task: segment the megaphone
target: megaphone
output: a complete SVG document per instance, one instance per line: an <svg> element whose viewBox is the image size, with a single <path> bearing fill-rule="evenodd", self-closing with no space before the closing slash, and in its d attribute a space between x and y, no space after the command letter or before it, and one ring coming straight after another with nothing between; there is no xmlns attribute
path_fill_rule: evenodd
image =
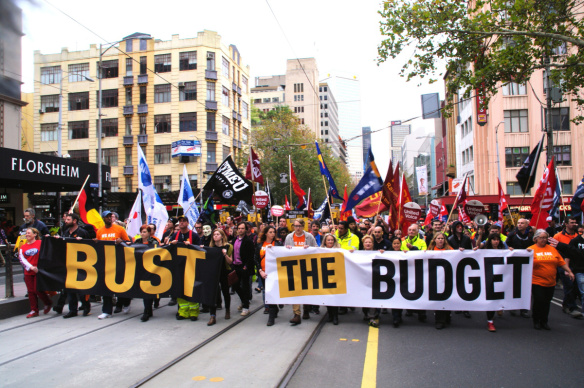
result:
<svg viewBox="0 0 584 388"><path fill-rule="evenodd" d="M474 218L474 222L479 226L483 226L487 224L488 220L487 216L486 216L483 214L479 214Z"/></svg>

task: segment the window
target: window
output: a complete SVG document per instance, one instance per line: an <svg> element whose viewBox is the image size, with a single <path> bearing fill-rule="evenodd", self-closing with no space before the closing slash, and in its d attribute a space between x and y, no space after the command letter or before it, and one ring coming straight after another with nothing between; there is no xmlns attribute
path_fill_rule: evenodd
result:
<svg viewBox="0 0 584 388"><path fill-rule="evenodd" d="M80 161L85 162L89 162L89 150L69 150L68 153L69 154L71 159Z"/></svg>
<svg viewBox="0 0 584 388"><path fill-rule="evenodd" d="M223 161L230 155L231 151L230 147L223 145L222 148L222 159Z"/></svg>
<svg viewBox="0 0 584 388"><path fill-rule="evenodd" d="M553 146L554 152L554 156L556 161L556 165L561 166L570 166L572 165L571 160L571 145L562 145L560 146Z"/></svg>
<svg viewBox="0 0 584 388"><path fill-rule="evenodd" d="M228 135L229 135L229 123L230 121L228 117L224 116L222 116L222 130L223 134Z"/></svg>
<svg viewBox="0 0 584 388"><path fill-rule="evenodd" d="M125 177L125 186L126 192L131 192L133 191L132 178L133 177Z"/></svg>
<svg viewBox="0 0 584 388"><path fill-rule="evenodd" d="M294 86L294 93L303 93L303 83L295 83Z"/></svg>
<svg viewBox="0 0 584 388"><path fill-rule="evenodd" d="M140 56L140 75L144 75L147 74L147 58L146 56L142 56L141 58Z"/></svg>
<svg viewBox="0 0 584 388"><path fill-rule="evenodd" d="M132 76L133 74L133 59L131 58L126 58L126 76Z"/></svg>
<svg viewBox="0 0 584 388"><path fill-rule="evenodd" d="M215 70L215 53L213 52L207 52L207 70Z"/></svg>
<svg viewBox="0 0 584 388"><path fill-rule="evenodd" d="M145 86L140 86L140 104L146 104L147 102L147 87Z"/></svg>
<svg viewBox="0 0 584 388"><path fill-rule="evenodd" d="M171 70L171 54L162 54L160 55L156 55L154 56L155 60L155 72L157 73L170 72Z"/></svg>
<svg viewBox="0 0 584 388"><path fill-rule="evenodd" d="M509 133L528 132L528 120L527 116L528 112L527 110L505 110L504 113L505 128L505 132Z"/></svg>
<svg viewBox="0 0 584 388"><path fill-rule="evenodd" d="M248 129L244 127L242 129L241 136L241 140L245 145L248 141Z"/></svg>
<svg viewBox="0 0 584 388"><path fill-rule="evenodd" d="M157 192L168 191L171 187L171 176L154 176L154 185Z"/></svg>
<svg viewBox="0 0 584 388"><path fill-rule="evenodd" d="M294 95L294 101L304 101L304 95Z"/></svg>
<svg viewBox="0 0 584 388"><path fill-rule="evenodd" d="M227 107L229 107L229 91L224 85L222 88L222 104Z"/></svg>
<svg viewBox="0 0 584 388"><path fill-rule="evenodd" d="M147 116L139 116L139 134L147 134Z"/></svg>
<svg viewBox="0 0 584 388"><path fill-rule="evenodd" d="M207 163L215 163L216 161L216 144L214 143L207 143Z"/></svg>
<svg viewBox="0 0 584 388"><path fill-rule="evenodd" d="M188 180L190 185L193 190L197 188L197 184L198 180L197 174L188 174ZM182 183L183 174L182 176L182 174L177 177L177 181L181 183ZM185 157L188 158L189 162L194 162L194 157Z"/></svg>
<svg viewBox="0 0 584 388"><path fill-rule="evenodd" d="M109 90L102 90L102 98L101 100L102 108L115 107L119 106L118 105L118 90L116 89L113 89ZM99 96L99 91L96 92L97 96L98 98Z"/></svg>
<svg viewBox="0 0 584 388"><path fill-rule="evenodd" d="M182 132L195 131L197 130L196 113L197 112L193 112L191 113L180 113L179 116L179 131Z"/></svg>
<svg viewBox="0 0 584 388"><path fill-rule="evenodd" d="M140 50L142 51L147 50L147 39L140 39Z"/></svg>
<svg viewBox="0 0 584 388"><path fill-rule="evenodd" d="M207 131L215 132L215 112L207 112Z"/></svg>
<svg viewBox="0 0 584 388"><path fill-rule="evenodd" d="M273 97L272 100L272 102L279 102L279 97Z"/></svg>
<svg viewBox="0 0 584 388"><path fill-rule="evenodd" d="M244 93L248 93L248 81L247 77L243 76L241 77L241 81L242 85L242 89Z"/></svg>
<svg viewBox="0 0 584 388"><path fill-rule="evenodd" d="M69 105L69 111L84 110L89 109L89 92L82 92L78 93L68 93Z"/></svg>
<svg viewBox="0 0 584 388"><path fill-rule="evenodd" d="M570 127L569 108L552 108L551 112L552 120L552 127L554 131L569 131ZM544 109L544 118L543 116L544 124L546 121L547 109Z"/></svg>
<svg viewBox="0 0 584 388"><path fill-rule="evenodd" d="M215 83L213 82L207 82L207 87L206 100L209 101L215 101Z"/></svg>
<svg viewBox="0 0 584 388"><path fill-rule="evenodd" d="M118 76L118 72L119 68L118 64L118 60L111 60L107 61L102 61L101 70L102 78L117 78Z"/></svg>
<svg viewBox="0 0 584 388"><path fill-rule="evenodd" d="M133 165L132 160L132 149L131 147L127 147L126 149L125 147L125 165L127 166L131 166Z"/></svg>
<svg viewBox="0 0 584 388"><path fill-rule="evenodd" d="M111 178L111 187L110 192L117 192L119 191L119 187L118 178Z"/></svg>
<svg viewBox="0 0 584 388"><path fill-rule="evenodd" d="M53 66L51 67L41 67L41 78L40 82L43 84L56 84L60 83L62 74L61 71L61 67L59 66Z"/></svg>
<svg viewBox="0 0 584 388"><path fill-rule="evenodd" d="M77 121L73 122L68 122L68 139L77 139L88 138L88 133L89 121Z"/></svg>
<svg viewBox="0 0 584 388"><path fill-rule="evenodd" d="M41 96L41 111L46 113L53 112L58 112L59 110L59 95L48 95L44 96Z"/></svg>
<svg viewBox="0 0 584 388"><path fill-rule="evenodd" d="M503 95L509 96L510 95L525 95L526 93L526 85L524 84L520 84L512 82L503 85L502 90L503 88Z"/></svg>
<svg viewBox="0 0 584 388"><path fill-rule="evenodd" d="M50 151L46 152L40 152L41 156L42 155L57 156L57 152L55 151Z"/></svg>
<svg viewBox="0 0 584 388"><path fill-rule="evenodd" d="M562 194L565 195L571 195L573 194L573 190L572 181L570 180L562 180L561 183Z"/></svg>
<svg viewBox="0 0 584 388"><path fill-rule="evenodd" d="M249 118L249 113L248 104L246 102L242 102L242 116L245 118Z"/></svg>
<svg viewBox="0 0 584 388"><path fill-rule="evenodd" d="M521 167L526 158L528 157L530 152L528 147L506 147L505 150L505 166L508 168Z"/></svg>
<svg viewBox="0 0 584 388"><path fill-rule="evenodd" d="M552 49L552 55L558 56L561 55L566 55L567 53L567 47L566 42L562 42L560 45L553 48Z"/></svg>
<svg viewBox="0 0 584 388"><path fill-rule="evenodd" d="M269 103L270 102L270 98L264 98L263 101L265 103Z"/></svg>
<svg viewBox="0 0 584 388"><path fill-rule="evenodd" d="M185 82L183 87L179 87L179 101L193 101L197 99L196 81L192 82Z"/></svg>
<svg viewBox="0 0 584 388"><path fill-rule="evenodd" d="M506 187L506 191L508 195L522 195L523 193L520 186L518 182L507 182Z"/></svg>
<svg viewBox="0 0 584 388"><path fill-rule="evenodd" d="M81 64L72 64L68 65L69 82L79 82L87 80L85 77L89 77L89 63L85 63Z"/></svg>
<svg viewBox="0 0 584 388"><path fill-rule="evenodd" d="M227 78L229 78L229 61L224 57L222 57L222 74Z"/></svg>
<svg viewBox="0 0 584 388"><path fill-rule="evenodd" d="M262 99L255 99L254 98L253 103L257 104L258 103L262 103Z"/></svg>
<svg viewBox="0 0 584 388"><path fill-rule="evenodd" d="M126 99L125 105L132 105L132 88L126 88L125 91L125 97L126 95L125 101Z"/></svg>
<svg viewBox="0 0 584 388"><path fill-rule="evenodd" d="M155 120L155 128L154 132L157 133L170 133L171 131L171 115L169 114L165 114L163 115L156 115L154 116Z"/></svg>
<svg viewBox="0 0 584 388"><path fill-rule="evenodd" d="M169 164L171 160L171 145L155 145L154 148L154 164Z"/></svg>
<svg viewBox="0 0 584 388"><path fill-rule="evenodd" d="M102 135L106 137L109 137L118 136L118 121L117 117L112 119L102 119ZM96 128L97 128L99 124L99 120L96 120Z"/></svg>
<svg viewBox="0 0 584 388"><path fill-rule="evenodd" d="M193 51L189 52L183 52L179 53L179 69L180 71L197 69L197 53L196 51Z"/></svg>
<svg viewBox="0 0 584 388"><path fill-rule="evenodd" d="M125 117L125 135L132 135L132 118L130 117Z"/></svg>
<svg viewBox="0 0 584 388"><path fill-rule="evenodd" d="M126 52L132 52L133 50L133 40L131 39L129 39L125 41L126 43Z"/></svg>
<svg viewBox="0 0 584 388"><path fill-rule="evenodd" d="M170 102L171 100L171 85L169 84L164 84L162 85L155 85L154 88L154 103L161 103Z"/></svg>
<svg viewBox="0 0 584 388"><path fill-rule="evenodd" d="M41 141L51 141L58 140L58 123L48 123L44 124L41 124Z"/></svg>
<svg viewBox="0 0 584 388"><path fill-rule="evenodd" d="M105 148L107 149L102 149L102 164L110 166L118 166L118 149L116 148ZM97 149L96 151L96 161L97 159Z"/></svg>

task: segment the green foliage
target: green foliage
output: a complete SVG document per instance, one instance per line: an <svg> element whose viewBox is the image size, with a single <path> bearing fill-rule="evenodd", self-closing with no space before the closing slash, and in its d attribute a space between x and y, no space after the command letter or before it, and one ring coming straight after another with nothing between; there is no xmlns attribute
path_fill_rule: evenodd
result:
<svg viewBox="0 0 584 388"><path fill-rule="evenodd" d="M313 131L298 123L298 119L288 106L279 106L268 112L262 112L252 107L252 120L253 124L250 143L260 156L262 173L269 181L271 191L277 204L283 204L286 194L292 206L296 205L297 197L293 194L294 199L290 199L290 177L288 176L288 183L280 183L280 173L289 175L288 158L290 154L295 173L301 187L307 194L310 187L314 207L318 206L325 198L325 192L314 143L316 137ZM350 185L351 179L345 164L333 156L329 148L324 144L319 143L323 157L329 169L342 196L345 183Z"/></svg>
<svg viewBox="0 0 584 388"><path fill-rule="evenodd" d="M414 78L429 78L430 83L436 81L437 76L446 77L447 99L446 113L451 112L454 95L462 91L465 97L476 95L473 90L483 86L486 92L485 106L492 95L496 93L500 83L514 82L523 83L529 80L534 71L545 67L544 57L551 63L553 81L557 84L561 81L563 93L572 95L579 105L584 104L584 99L578 95L584 83L584 61L579 50L584 47L584 25L581 15L583 0L485 0L471 1L447 0L401 0L384 2L381 14L380 30L385 37L378 48L378 63L397 58L402 53L409 56L411 49L412 54L402 67L400 75L410 80ZM567 43L567 54L559 55L553 49Z"/></svg>

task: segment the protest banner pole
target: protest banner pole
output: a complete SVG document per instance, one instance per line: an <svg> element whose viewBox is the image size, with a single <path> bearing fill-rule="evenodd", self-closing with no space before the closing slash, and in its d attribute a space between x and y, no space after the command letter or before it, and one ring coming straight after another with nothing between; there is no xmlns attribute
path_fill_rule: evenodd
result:
<svg viewBox="0 0 584 388"><path fill-rule="evenodd" d="M457 206L458 204L458 200L460 195L460 191L459 191L456 197L451 210L448 218L446 222L447 225L451 217L454 210ZM468 173L465 173L462 186L460 190L463 190L466 183L466 180Z"/></svg>
<svg viewBox="0 0 584 388"><path fill-rule="evenodd" d="M73 213L74 208L78 201L80 196L83 191L86 184L90 176L91 175L87 175L87 176L83 184L81 189L78 194L73 204L70 209L69 213Z"/></svg>
<svg viewBox="0 0 584 388"><path fill-rule="evenodd" d="M332 208L331 206L327 188L325 179L324 175L321 175L322 179L323 179L323 183L325 191L325 194L327 199L327 203L329 207L329 211L331 216L331 222L334 228L334 219L332 215Z"/></svg>
<svg viewBox="0 0 584 388"><path fill-rule="evenodd" d="M292 170L291 161L291 157L289 154L289 169L290 191L290 203L294 202L293 201L292 194L292 177L291 168Z"/></svg>

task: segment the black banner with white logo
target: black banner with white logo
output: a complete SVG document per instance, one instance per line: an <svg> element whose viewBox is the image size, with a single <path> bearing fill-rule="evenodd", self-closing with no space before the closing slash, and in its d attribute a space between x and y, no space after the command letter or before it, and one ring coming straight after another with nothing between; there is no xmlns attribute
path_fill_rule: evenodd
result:
<svg viewBox="0 0 584 388"><path fill-rule="evenodd" d="M252 203L253 187L252 183L246 179L237 168L230 155L219 167L203 188L205 190L214 190L215 195L221 197L222 202L237 203L242 200L248 203Z"/></svg>

